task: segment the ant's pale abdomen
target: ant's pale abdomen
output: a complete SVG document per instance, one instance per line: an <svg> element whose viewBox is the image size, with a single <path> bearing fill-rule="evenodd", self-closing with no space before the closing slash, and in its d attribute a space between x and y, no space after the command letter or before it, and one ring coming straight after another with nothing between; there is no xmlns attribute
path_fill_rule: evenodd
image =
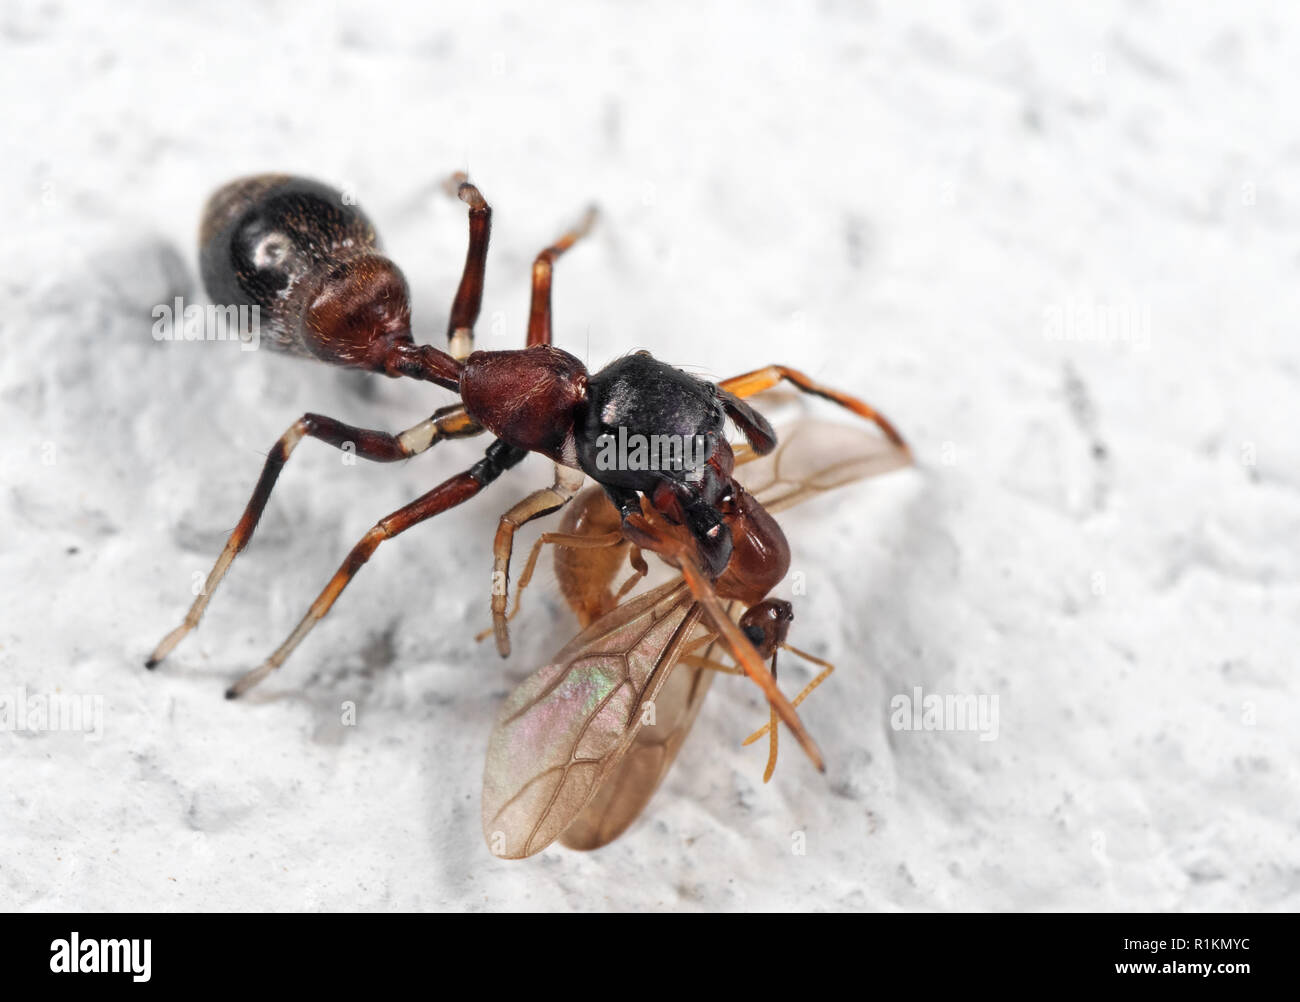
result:
<svg viewBox="0 0 1300 1002"><path fill-rule="evenodd" d="M554 568L561 592L576 615L583 630L619 604L614 591L616 579L628 569L629 542L623 541L611 546L595 548L576 548L557 546L554 553ZM566 509L560 523L559 533L572 536L598 536L619 532L621 525L621 516L602 489L598 486L585 489Z"/></svg>
<svg viewBox="0 0 1300 1002"><path fill-rule="evenodd" d="M200 228L200 268L205 287L214 304L257 307L259 342L275 349L333 363L383 369L375 363L394 340L409 340L409 299L405 281L397 267L381 255L376 229L362 210L341 192L317 181L282 174L263 174L238 179L216 190L205 207Z"/></svg>

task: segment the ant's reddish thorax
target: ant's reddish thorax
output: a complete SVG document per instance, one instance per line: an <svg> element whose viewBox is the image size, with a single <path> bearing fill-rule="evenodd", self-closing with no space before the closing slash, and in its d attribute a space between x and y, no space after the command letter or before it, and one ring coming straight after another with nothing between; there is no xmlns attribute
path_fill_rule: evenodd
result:
<svg viewBox="0 0 1300 1002"><path fill-rule="evenodd" d="M733 481L733 500L723 518L732 535L732 553L725 569L716 582L716 590L720 597L739 600L747 604L759 603L785 576L790 564L789 544L783 531L775 519L754 497Z"/></svg>

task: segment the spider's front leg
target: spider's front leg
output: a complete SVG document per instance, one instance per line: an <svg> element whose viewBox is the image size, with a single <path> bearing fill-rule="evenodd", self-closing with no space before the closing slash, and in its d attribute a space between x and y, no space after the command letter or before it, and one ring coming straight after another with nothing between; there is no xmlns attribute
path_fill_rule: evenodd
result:
<svg viewBox="0 0 1300 1002"><path fill-rule="evenodd" d="M447 329L448 353L457 360L464 360L473 349L475 325L481 309L491 225L491 208L475 185L471 184L464 173L457 173L449 179L448 186L459 199L469 206L469 242L461 280L450 313Z"/></svg>
<svg viewBox="0 0 1300 1002"><path fill-rule="evenodd" d="M494 542L494 563L492 575L491 607L496 645L500 656L507 657L510 651L507 611L510 561L512 555L514 534L520 526L561 509L581 490L585 478L581 471L555 463L555 482L551 487L538 490L512 507L501 517Z"/></svg>
<svg viewBox="0 0 1300 1002"><path fill-rule="evenodd" d="M507 511L501 518L494 543L491 608L497 649L503 658L510 654L507 608L509 571L514 535L518 528L528 522L561 509L578 493L585 481L581 471L556 462L554 486L534 492ZM552 282L554 266L558 258L589 232L597 217L597 210L591 206L578 223L537 255L533 266L531 300L526 347L550 346L552 342ZM460 195L473 207L475 202L465 194L463 184Z"/></svg>
<svg viewBox="0 0 1300 1002"><path fill-rule="evenodd" d="M782 365L772 365L722 381L717 384L720 390L736 399L735 403L742 403L744 399L774 387L783 381L789 382L802 392L828 400L876 424L889 441L910 456L910 450L900 433L884 415L860 399L818 383L800 371ZM729 412L744 431L743 411L733 412L729 406ZM760 454L768 450L758 447L751 437L751 444Z"/></svg>
<svg viewBox="0 0 1300 1002"><path fill-rule="evenodd" d="M514 520L533 504L544 505L557 496L557 487L538 492L504 515L497 537L496 568L493 578L493 626L476 636L477 642L495 633L499 644L504 631L508 648L508 622L518 614L523 591L530 583L544 545L556 546L555 572L563 596L584 629L617 606L636 583L648 574L648 567L639 550L624 539L620 526L620 517L609 502L602 488L591 488L568 507L558 532L543 532L534 543L515 588L514 608L506 615L506 592L514 529L518 527ZM615 592L612 584L626 561L631 565L632 573ZM556 509L537 510L537 516Z"/></svg>

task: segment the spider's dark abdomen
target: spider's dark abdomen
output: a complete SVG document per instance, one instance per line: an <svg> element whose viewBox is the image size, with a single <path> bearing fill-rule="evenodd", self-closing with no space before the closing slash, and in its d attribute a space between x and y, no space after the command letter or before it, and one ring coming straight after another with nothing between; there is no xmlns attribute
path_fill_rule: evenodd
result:
<svg viewBox="0 0 1300 1002"><path fill-rule="evenodd" d="M358 206L348 204L341 192L316 181L282 174L265 174L242 178L224 185L211 196L204 210L200 231L200 268L206 292L215 304L257 306L260 312L260 331L264 344L299 355L313 354L302 341L301 322L309 296L314 294L329 270L380 250L374 226Z"/></svg>

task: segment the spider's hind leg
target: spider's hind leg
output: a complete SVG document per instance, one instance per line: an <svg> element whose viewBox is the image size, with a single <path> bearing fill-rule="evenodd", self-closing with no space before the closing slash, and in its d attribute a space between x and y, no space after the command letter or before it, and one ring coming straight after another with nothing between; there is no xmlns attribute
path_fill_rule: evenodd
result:
<svg viewBox="0 0 1300 1002"><path fill-rule="evenodd" d="M245 510L181 624L162 639L146 662L146 668L156 667L198 623L208 603L238 554L247 546L261 518L280 473L299 442L304 438L314 438L343 450L351 450L361 458L377 462L400 461L422 453L444 439L474 436L483 430L465 413L464 405L456 404L441 409L429 418L399 434L357 428L321 415L306 414L286 431L268 453L262 472Z"/></svg>

